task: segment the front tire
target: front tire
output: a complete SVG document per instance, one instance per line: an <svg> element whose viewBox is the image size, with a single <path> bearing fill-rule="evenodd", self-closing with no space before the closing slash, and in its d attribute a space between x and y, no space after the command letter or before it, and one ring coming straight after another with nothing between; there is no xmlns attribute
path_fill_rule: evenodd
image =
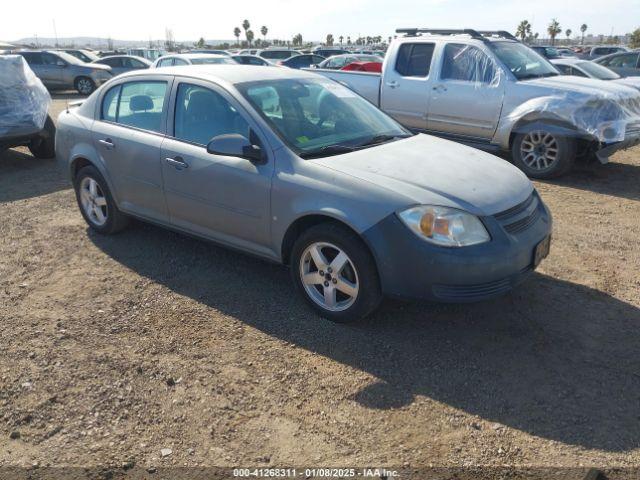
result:
<svg viewBox="0 0 640 480"><path fill-rule="evenodd" d="M55 131L56 133L55 125L50 116L47 116L43 130L40 133L37 138L34 139L28 147L33 156L39 159L47 159L55 157Z"/></svg>
<svg viewBox="0 0 640 480"><path fill-rule="evenodd" d="M559 135L542 126L528 129L515 136L512 147L512 157L515 165L531 178L546 179L562 176L571 170L576 156L576 143L574 139Z"/></svg>
<svg viewBox="0 0 640 480"><path fill-rule="evenodd" d="M322 316L334 322L345 323L363 318L375 310L383 299L377 269L373 258L367 247L357 235L349 229L340 225L329 223L325 223L308 228L295 242L291 256L291 273L294 284L308 303Z"/></svg>
<svg viewBox="0 0 640 480"><path fill-rule="evenodd" d="M77 202L84 219L91 228L101 234L114 234L126 227L128 223L129 218L118 210L106 182L98 170L93 166L86 166L79 171L74 182L74 186Z"/></svg>
<svg viewBox="0 0 640 480"><path fill-rule="evenodd" d="M94 91L96 87L94 82L91 78L82 76L84 77L79 77L75 80L74 85L77 91L82 95L90 95Z"/></svg>

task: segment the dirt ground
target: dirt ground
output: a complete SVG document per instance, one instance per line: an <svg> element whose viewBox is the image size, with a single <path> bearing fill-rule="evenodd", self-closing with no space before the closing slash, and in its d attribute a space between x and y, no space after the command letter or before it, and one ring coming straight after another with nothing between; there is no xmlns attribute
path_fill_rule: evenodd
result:
<svg viewBox="0 0 640 480"><path fill-rule="evenodd" d="M169 466L493 466L640 466L640 148L616 154L609 165L584 165L562 180L535 184L555 217L552 252L526 284L501 299L472 305L441 305L386 301L376 316L354 325L334 325L314 315L295 294L286 269L139 222L113 238L92 233L82 219L64 170L53 160L36 160L25 150L10 150L0 158L0 466ZM55 111L65 107L64 95L54 102Z"/></svg>

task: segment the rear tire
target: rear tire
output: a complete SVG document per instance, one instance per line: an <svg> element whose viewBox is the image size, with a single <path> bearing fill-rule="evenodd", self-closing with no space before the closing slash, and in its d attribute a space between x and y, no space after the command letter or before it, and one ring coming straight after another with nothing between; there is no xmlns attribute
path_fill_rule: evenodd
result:
<svg viewBox="0 0 640 480"><path fill-rule="evenodd" d="M47 116L43 130L40 133L37 138L34 139L28 147L33 156L39 159L47 159L55 157L55 131L56 133L55 125L50 116Z"/></svg>
<svg viewBox="0 0 640 480"><path fill-rule="evenodd" d="M74 181L74 186L77 202L81 212L85 220L90 227L97 232L103 234L114 234L126 227L129 222L129 217L119 211L114 201L106 182L98 170L93 166L84 166L77 174Z"/></svg>
<svg viewBox="0 0 640 480"><path fill-rule="evenodd" d="M571 170L576 156L576 143L575 139L559 135L547 129L543 126L526 129L515 136L512 146L512 158L515 165L531 178L546 179L562 176Z"/></svg>
<svg viewBox="0 0 640 480"><path fill-rule="evenodd" d="M325 318L338 323L345 323L360 319L373 312L382 301L382 292L375 262L368 248L356 234L346 227L333 223L324 223L312 227L302 233L293 246L291 257L291 273L294 284L310 306Z"/></svg>

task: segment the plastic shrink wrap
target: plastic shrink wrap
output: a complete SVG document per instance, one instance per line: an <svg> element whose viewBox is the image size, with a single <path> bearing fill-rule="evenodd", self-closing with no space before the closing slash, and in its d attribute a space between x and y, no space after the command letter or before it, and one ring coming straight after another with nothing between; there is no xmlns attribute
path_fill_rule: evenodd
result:
<svg viewBox="0 0 640 480"><path fill-rule="evenodd" d="M32 71L22 56L16 55L0 55L0 137L15 137L37 133L43 129L51 102L51 98L47 90L40 80Z"/></svg>

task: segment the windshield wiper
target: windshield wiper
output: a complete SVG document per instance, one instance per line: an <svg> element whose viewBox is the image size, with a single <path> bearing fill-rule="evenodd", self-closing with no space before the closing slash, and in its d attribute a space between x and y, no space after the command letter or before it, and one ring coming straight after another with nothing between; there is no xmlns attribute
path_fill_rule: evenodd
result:
<svg viewBox="0 0 640 480"><path fill-rule="evenodd" d="M358 145L358 148L376 145L388 142L397 139L402 138L406 138L411 135L393 134L378 134L380 135L375 135L363 143Z"/></svg>
<svg viewBox="0 0 640 480"><path fill-rule="evenodd" d="M338 144L329 145L316 149L305 152L299 154L300 157L305 159L321 157L341 154L351 152L355 150L355 148L351 146Z"/></svg>

